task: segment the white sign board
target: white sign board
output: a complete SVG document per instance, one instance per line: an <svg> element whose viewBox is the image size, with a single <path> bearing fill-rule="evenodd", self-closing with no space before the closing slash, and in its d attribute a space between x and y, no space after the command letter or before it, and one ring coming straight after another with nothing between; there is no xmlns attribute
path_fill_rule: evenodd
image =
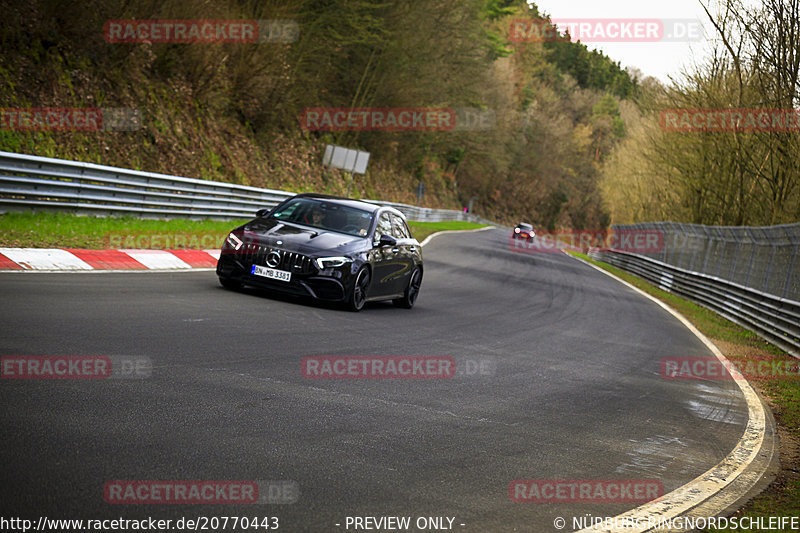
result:
<svg viewBox="0 0 800 533"><path fill-rule="evenodd" d="M352 173L365 174L369 159L370 153L368 152L350 149L334 145L327 145L323 159L323 165L344 170Z"/></svg>

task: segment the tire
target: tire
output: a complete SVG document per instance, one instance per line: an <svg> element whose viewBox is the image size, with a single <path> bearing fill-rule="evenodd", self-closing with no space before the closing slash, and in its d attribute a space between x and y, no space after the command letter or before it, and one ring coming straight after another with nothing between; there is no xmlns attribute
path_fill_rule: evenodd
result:
<svg viewBox="0 0 800 533"><path fill-rule="evenodd" d="M403 297L392 301L395 306L407 309L411 309L415 303L420 291L422 278L422 270L418 267L416 267L409 278L409 283L404 293Z"/></svg>
<svg viewBox="0 0 800 533"><path fill-rule="evenodd" d="M243 284L236 280L228 278L219 277L219 281L222 286L227 289L232 290L238 290L242 288Z"/></svg>
<svg viewBox="0 0 800 533"><path fill-rule="evenodd" d="M369 269L366 267L362 267L357 274L347 302L347 308L354 312L360 311L366 303L367 293L371 279L371 275Z"/></svg>

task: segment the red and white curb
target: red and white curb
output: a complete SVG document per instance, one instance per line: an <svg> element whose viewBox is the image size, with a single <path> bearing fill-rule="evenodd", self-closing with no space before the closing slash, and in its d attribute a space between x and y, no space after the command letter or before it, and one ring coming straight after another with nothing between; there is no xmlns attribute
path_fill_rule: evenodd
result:
<svg viewBox="0 0 800 533"><path fill-rule="evenodd" d="M215 267L220 253L220 250L198 250L182 249L172 250L126 249L89 250L81 249L0 248L0 270L66 271L117 270L184 270Z"/></svg>

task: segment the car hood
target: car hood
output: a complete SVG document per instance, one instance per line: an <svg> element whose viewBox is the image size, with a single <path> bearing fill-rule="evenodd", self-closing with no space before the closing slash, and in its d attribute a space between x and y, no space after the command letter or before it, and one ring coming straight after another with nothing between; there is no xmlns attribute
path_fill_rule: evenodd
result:
<svg viewBox="0 0 800 533"><path fill-rule="evenodd" d="M369 246L365 237L350 236L345 234L306 227L272 219L258 218L240 227L245 241L252 239L261 244L310 256L316 256L330 254L343 254L356 251Z"/></svg>

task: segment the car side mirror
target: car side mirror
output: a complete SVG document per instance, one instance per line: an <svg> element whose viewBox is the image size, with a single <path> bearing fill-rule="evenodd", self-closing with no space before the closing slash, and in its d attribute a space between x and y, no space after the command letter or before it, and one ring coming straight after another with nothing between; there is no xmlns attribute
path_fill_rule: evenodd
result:
<svg viewBox="0 0 800 533"><path fill-rule="evenodd" d="M258 217L264 217L268 215L272 210L271 208L262 208L264 209L259 209L256 213L257 218Z"/></svg>
<svg viewBox="0 0 800 533"><path fill-rule="evenodd" d="M395 246L397 243L397 239L390 235L386 234L381 234L378 244L380 247L387 246Z"/></svg>

